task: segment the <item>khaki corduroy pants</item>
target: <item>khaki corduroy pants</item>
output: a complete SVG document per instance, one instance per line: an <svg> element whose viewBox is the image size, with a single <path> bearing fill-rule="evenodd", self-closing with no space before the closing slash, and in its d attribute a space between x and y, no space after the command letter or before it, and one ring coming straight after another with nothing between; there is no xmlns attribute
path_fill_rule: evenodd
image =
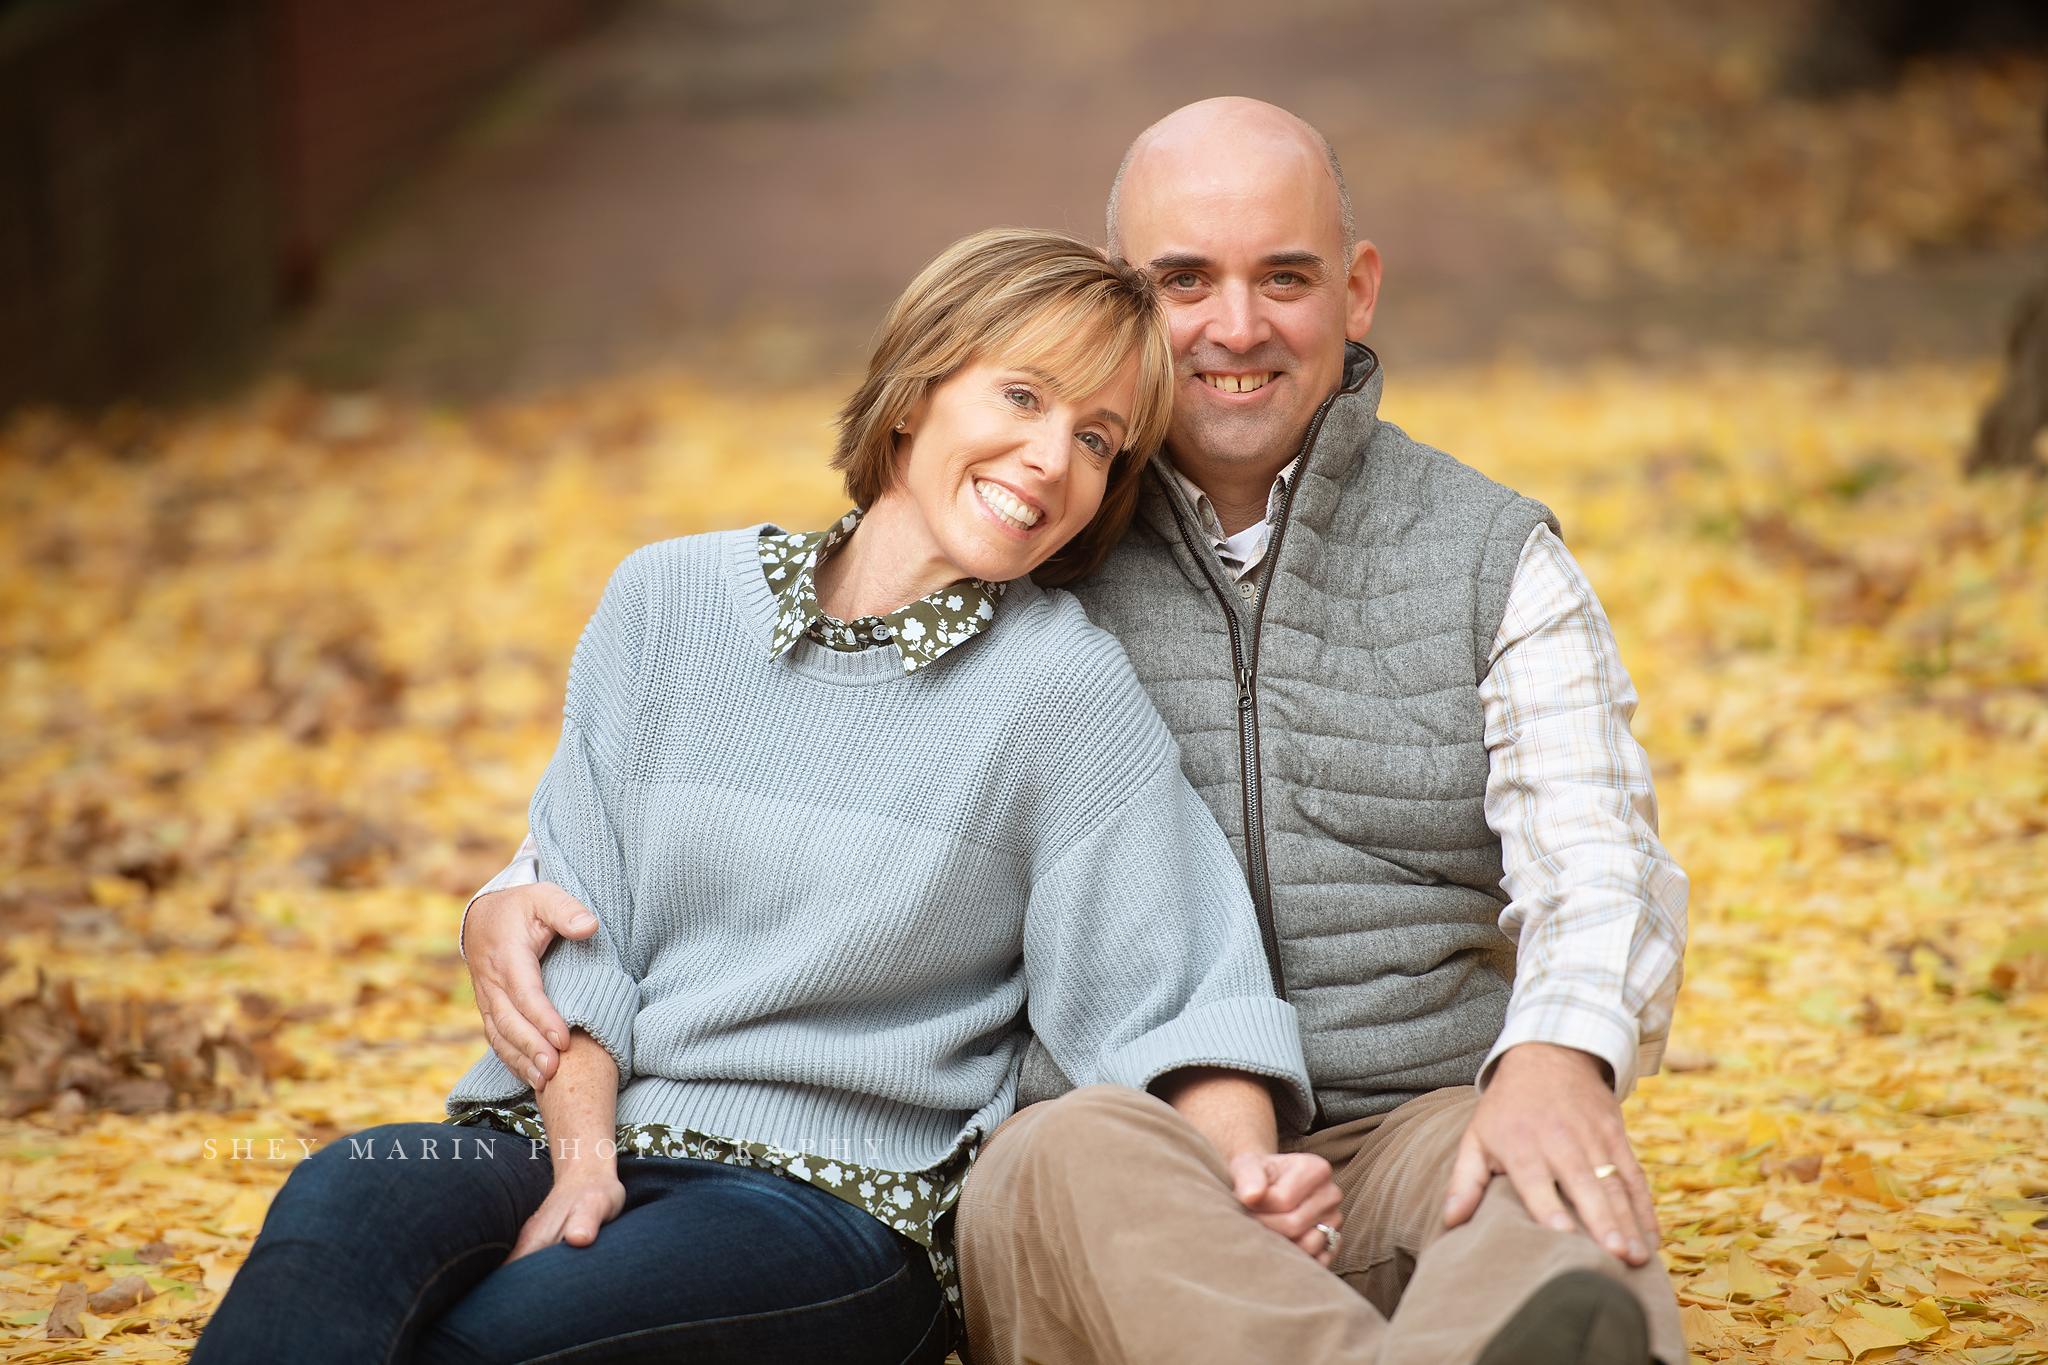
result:
<svg viewBox="0 0 2048 1365"><path fill-rule="evenodd" d="M1344 1238L1334 1274L1262 1226L1236 1201L1220 1154L1168 1105L1142 1091L1095 1085L1020 1111L990 1139L965 1185L957 1217L958 1247L974 1365L1194 1365L1198 1362L1357 1362L1361 1365L1468 1365L1522 1303L1560 1272L1587 1267L1628 1285L1646 1309L1654 1354L1669 1365L1686 1360L1673 1289L1659 1259L1631 1269L1581 1234L1563 1234L1534 1223L1505 1177L1495 1177L1476 1215L1458 1228L1443 1228L1442 1209L1459 1140L1478 1097L1469 1086L1430 1093L1383 1115L1325 1130L1288 1144L1329 1158L1344 1196Z"/></svg>

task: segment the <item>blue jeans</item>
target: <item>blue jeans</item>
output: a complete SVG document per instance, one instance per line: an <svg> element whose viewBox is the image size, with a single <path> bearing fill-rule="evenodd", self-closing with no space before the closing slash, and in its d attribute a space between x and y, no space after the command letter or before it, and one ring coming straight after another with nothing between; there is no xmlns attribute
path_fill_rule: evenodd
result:
<svg viewBox="0 0 2048 1365"><path fill-rule="evenodd" d="M381 1126L334 1142L300 1166L277 1196L253 1250L198 1344L192 1365L406 1362L477 1365L487 1362L738 1362L799 1365L824 1360L892 1365L941 1361L946 1337L942 1295L925 1255L868 1214L820 1190L770 1173L690 1159L620 1157L625 1208L586 1249L561 1243L503 1265L522 1225L552 1188L551 1162L526 1139L485 1130L424 1123Z"/></svg>

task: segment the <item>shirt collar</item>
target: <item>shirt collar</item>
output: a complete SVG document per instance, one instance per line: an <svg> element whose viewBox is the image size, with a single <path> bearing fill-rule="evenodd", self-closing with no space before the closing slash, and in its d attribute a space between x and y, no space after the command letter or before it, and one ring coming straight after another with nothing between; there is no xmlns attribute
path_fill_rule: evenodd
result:
<svg viewBox="0 0 2048 1365"><path fill-rule="evenodd" d="M854 509L824 531L802 534L762 534L758 557L778 610L769 648L770 657L781 657L807 634L837 648L863 648L888 641L898 648L906 675L917 672L990 625L1005 585L972 578L961 579L887 615L842 622L825 615L816 598L815 577L819 564L846 541L861 521L862 511Z"/></svg>
<svg viewBox="0 0 2048 1365"><path fill-rule="evenodd" d="M1300 462L1298 456L1277 474L1269 493L1266 518L1231 535L1225 535L1209 495L1183 473L1168 459L1168 467L1193 506L1199 523L1218 557L1235 576L1241 578L1255 570L1262 561L1269 542L1273 519L1279 514L1289 484Z"/></svg>

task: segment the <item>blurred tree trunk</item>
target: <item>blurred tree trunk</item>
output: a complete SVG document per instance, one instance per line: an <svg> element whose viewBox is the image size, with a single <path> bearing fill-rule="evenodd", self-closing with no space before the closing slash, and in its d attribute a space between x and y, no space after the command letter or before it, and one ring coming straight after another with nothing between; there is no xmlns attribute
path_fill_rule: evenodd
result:
<svg viewBox="0 0 2048 1365"><path fill-rule="evenodd" d="M1965 472L1972 475L1991 470L2025 468L2048 472L2035 446L2035 438L2048 423L2048 279L2037 283L2021 298L2008 336L2005 374L2001 389L1981 414L1977 435L1965 461Z"/></svg>

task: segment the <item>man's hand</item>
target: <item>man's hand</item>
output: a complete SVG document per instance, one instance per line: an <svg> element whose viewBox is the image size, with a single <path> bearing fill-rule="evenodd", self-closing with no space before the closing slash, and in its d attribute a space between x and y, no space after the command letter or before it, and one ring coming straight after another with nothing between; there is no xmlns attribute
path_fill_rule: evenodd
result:
<svg viewBox="0 0 2048 1365"><path fill-rule="evenodd" d="M1561 1188L1595 1242L1631 1265L1643 1265L1658 1242L1658 1226L1645 1177L1630 1148L1617 1101L1596 1057L1573 1048L1525 1042L1503 1053L1462 1139L1445 1208L1446 1225L1462 1224L1477 1208L1493 1174L1506 1173L1535 1221L1569 1233L1578 1227L1558 1193ZM1604 1179L1594 1173L1605 1166L1613 1169Z"/></svg>
<svg viewBox="0 0 2048 1365"><path fill-rule="evenodd" d="M1342 1197L1327 1159L1307 1153L1273 1154L1246 1151L1228 1161L1235 1195L1262 1225L1294 1243L1328 1269L1335 1260L1335 1248L1317 1224L1341 1231L1343 1220L1341 1209Z"/></svg>
<svg viewBox="0 0 2048 1365"><path fill-rule="evenodd" d="M583 940L598 929L598 920L579 902L553 883L542 882L500 890L477 898L469 909L462 935L475 996L490 1047L513 1073L540 1091L553 1076L569 1040L569 1028L545 996L539 969L539 958L556 936Z"/></svg>

